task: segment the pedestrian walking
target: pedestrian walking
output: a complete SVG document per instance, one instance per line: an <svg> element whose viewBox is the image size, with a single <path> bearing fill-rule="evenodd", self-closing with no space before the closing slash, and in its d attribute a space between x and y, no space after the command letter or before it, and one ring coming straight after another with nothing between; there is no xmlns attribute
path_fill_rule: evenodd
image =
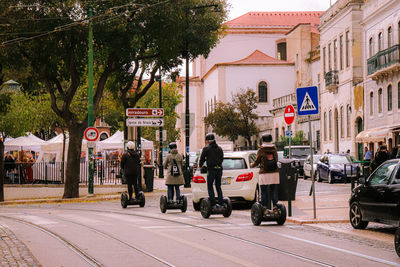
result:
<svg viewBox="0 0 400 267"><path fill-rule="evenodd" d="M372 154L368 147L365 147L364 152L364 159L365 161L369 161L371 160L371 156Z"/></svg>
<svg viewBox="0 0 400 267"><path fill-rule="evenodd" d="M274 212L277 211L278 193L277 191L279 182L279 174L277 164L278 159L277 150L274 144L272 144L272 136L269 134L264 134L262 137L262 144L259 148L257 154L256 160L251 165L252 168L259 165L260 166L259 175L259 182L261 190L261 203L264 207L268 207L268 195L270 196L273 204L273 208Z"/></svg>
<svg viewBox="0 0 400 267"><path fill-rule="evenodd" d="M395 159L397 158L398 150L399 150L398 147L394 146L396 147L393 147L391 152L390 155L390 159Z"/></svg>
<svg viewBox="0 0 400 267"><path fill-rule="evenodd" d="M127 150L122 156L121 163L121 167L123 171L123 174L126 178L128 188L129 202L132 198L133 190L134 188L135 195L135 198L138 197L139 191L139 183L138 185L141 164L140 157L137 151L135 151L135 144L131 141L130 140L127 144Z"/></svg>
<svg viewBox="0 0 400 267"><path fill-rule="evenodd" d="M379 149L376 153L372 161L370 166L371 168L371 172L375 170L378 167L385 161L390 159L390 156L387 150L387 146L385 145L381 145Z"/></svg>
<svg viewBox="0 0 400 267"><path fill-rule="evenodd" d="M206 145L203 149L200 159L199 166L201 169L206 161L207 167L207 185L208 193L212 208L214 209L217 207L213 185L215 181L216 190L218 195L218 204L223 207L223 195L221 187L221 180L223 171L222 166L224 154L222 148L218 146L215 140L215 135L211 133L206 135Z"/></svg>
<svg viewBox="0 0 400 267"><path fill-rule="evenodd" d="M176 201L179 202L181 197L180 194L180 189L179 187L185 183L183 172L183 159L182 155L178 153L177 147L176 143L170 143L169 147L170 151L164 161L164 167L166 170L167 176L165 184L167 185L167 197L169 202L172 202L174 197L174 190L176 194Z"/></svg>

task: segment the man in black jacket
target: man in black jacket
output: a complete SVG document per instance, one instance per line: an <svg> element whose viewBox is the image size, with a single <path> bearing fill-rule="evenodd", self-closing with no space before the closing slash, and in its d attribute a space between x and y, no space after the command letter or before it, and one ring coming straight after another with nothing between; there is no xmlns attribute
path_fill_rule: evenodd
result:
<svg viewBox="0 0 400 267"><path fill-rule="evenodd" d="M214 181L218 196L218 201L219 205L223 206L223 196L221 186L222 169L222 165L224 154L220 146L216 145L214 134L210 133L206 135L206 143L208 144L203 150L200 158L199 167L201 168L206 161L207 165L207 171L208 169L207 178L207 187L210 201L213 208L217 207L216 206L215 196L213 187Z"/></svg>
<svg viewBox="0 0 400 267"><path fill-rule="evenodd" d="M127 181L129 200L133 199L132 198L133 191L132 189L132 185L133 185L135 193L135 197L137 197L139 192L138 178L140 171L140 165L141 165L139 153L134 150L135 148L135 144L131 141L130 140L127 144L128 151L123 154L121 161L121 167L123 170L123 175L125 175Z"/></svg>

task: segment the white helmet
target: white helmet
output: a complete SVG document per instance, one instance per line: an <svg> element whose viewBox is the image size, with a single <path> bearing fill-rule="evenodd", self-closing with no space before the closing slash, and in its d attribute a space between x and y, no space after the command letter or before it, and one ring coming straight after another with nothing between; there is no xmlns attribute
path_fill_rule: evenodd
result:
<svg viewBox="0 0 400 267"><path fill-rule="evenodd" d="M131 141L130 140L127 144L127 148L131 150L135 149L135 143Z"/></svg>

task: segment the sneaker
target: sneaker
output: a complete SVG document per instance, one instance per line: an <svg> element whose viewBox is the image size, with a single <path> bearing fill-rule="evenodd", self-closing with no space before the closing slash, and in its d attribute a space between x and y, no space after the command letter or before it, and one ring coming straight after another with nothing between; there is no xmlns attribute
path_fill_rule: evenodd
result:
<svg viewBox="0 0 400 267"><path fill-rule="evenodd" d="M277 215L279 214L279 210L275 205L273 208L273 212L276 216Z"/></svg>

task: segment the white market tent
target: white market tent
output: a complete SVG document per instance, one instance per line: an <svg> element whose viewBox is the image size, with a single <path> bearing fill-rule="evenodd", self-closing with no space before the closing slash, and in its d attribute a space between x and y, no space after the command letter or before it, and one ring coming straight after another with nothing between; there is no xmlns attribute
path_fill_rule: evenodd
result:
<svg viewBox="0 0 400 267"><path fill-rule="evenodd" d="M27 135L29 136L23 136L13 139L9 139L5 141L5 151L11 151L30 150L39 152L41 150L41 146L47 142L37 137L32 134Z"/></svg>
<svg viewBox="0 0 400 267"><path fill-rule="evenodd" d="M123 150L124 148L124 136L123 132L118 130L116 133L115 133L110 137L104 140L97 143L96 147L98 151L107 150Z"/></svg>

